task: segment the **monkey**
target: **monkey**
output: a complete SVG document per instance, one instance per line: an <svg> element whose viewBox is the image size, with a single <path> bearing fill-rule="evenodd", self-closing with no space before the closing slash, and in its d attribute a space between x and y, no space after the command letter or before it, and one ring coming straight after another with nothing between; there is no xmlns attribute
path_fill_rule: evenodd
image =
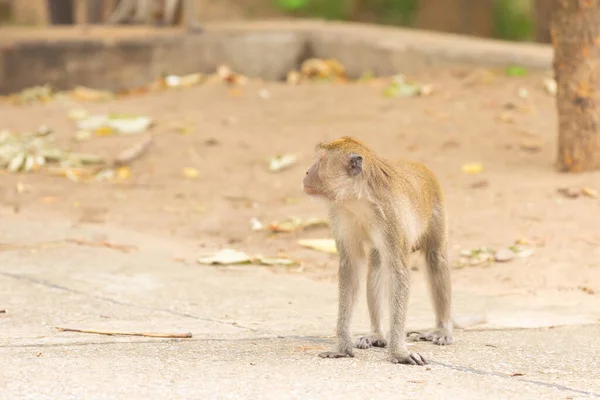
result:
<svg viewBox="0 0 600 400"><path fill-rule="evenodd" d="M410 161L393 163L379 156L363 142L347 135L333 141L316 145L317 160L307 171L303 180L303 192L312 199L324 200L328 207L330 224L339 256L338 277L338 310L336 334L337 344L335 350L319 353L322 358L354 357L353 348L388 347L389 359L393 364L425 365L429 363L421 354L408 352L405 340L408 335L439 345L454 344L453 321L451 314L451 284L447 253L447 218L442 190L434 173L422 164ZM436 320L436 328L429 332L406 332L406 318L410 285L408 258L417 250L425 254L426 269ZM371 328L370 334L359 338L356 343L352 342L350 327L355 302L360 286L360 272L367 267L367 299ZM384 336L381 324L382 291L385 280L389 285L390 323L388 339Z"/></svg>

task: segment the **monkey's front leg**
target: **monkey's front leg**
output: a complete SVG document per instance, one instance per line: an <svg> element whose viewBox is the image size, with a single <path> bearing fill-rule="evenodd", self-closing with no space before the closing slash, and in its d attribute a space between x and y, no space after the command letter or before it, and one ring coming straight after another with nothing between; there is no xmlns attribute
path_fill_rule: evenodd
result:
<svg viewBox="0 0 600 400"><path fill-rule="evenodd" d="M339 297L337 327L337 350L320 353L319 356L323 358L331 358L354 357L353 348L353 342L351 337L350 328L354 305L358 294L360 283L360 263L365 260L353 255L350 255L345 245L339 244L337 245L340 256L338 277L338 287Z"/></svg>
<svg viewBox="0 0 600 400"><path fill-rule="evenodd" d="M426 365L427 361L419 353L409 353L405 341L405 328L410 286L410 282L409 271L407 267L407 253L402 251L388 253L392 258L389 262L391 282L390 298L391 304L391 311L389 347L390 361L394 363L414 365Z"/></svg>

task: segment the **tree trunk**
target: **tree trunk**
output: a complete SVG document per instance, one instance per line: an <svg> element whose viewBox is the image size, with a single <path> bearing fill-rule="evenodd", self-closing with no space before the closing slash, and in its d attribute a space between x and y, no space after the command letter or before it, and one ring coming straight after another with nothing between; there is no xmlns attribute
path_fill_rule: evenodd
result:
<svg viewBox="0 0 600 400"><path fill-rule="evenodd" d="M600 168L600 0L553 0L554 6L551 27L551 36L554 49L554 71L557 84L557 93L556 102L558 114L558 159L557 166L559 170L569 172L583 172Z"/></svg>

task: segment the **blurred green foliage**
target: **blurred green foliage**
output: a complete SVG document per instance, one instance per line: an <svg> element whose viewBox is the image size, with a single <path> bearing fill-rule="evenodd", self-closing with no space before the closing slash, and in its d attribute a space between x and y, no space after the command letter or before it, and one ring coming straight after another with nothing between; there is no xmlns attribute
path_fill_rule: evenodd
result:
<svg viewBox="0 0 600 400"><path fill-rule="evenodd" d="M331 20L368 20L376 23L403 26L410 26L418 10L420 0L272 0L276 8L288 14L299 17L321 18ZM495 0L492 18L494 37L510 40L530 40L534 30L534 22L532 10L533 0Z"/></svg>
<svg viewBox="0 0 600 400"><path fill-rule="evenodd" d="M510 40L521 41L531 39L535 28L535 22L533 16L533 2L529 0L496 0L494 6L493 18L494 36L500 38Z"/></svg>

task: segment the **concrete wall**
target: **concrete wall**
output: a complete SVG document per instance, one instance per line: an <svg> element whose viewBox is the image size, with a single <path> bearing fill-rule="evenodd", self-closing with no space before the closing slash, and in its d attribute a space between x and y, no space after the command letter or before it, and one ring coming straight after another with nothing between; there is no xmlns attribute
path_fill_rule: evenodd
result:
<svg viewBox="0 0 600 400"><path fill-rule="evenodd" d="M79 84L98 88L117 89L142 85L165 73L178 74L197 72L212 72L224 62L245 75L273 80L282 79L308 57L335 57L343 63L351 76L357 77L368 70L384 75L415 72L426 67L457 64L502 65L517 64L533 68L551 68L552 49L547 45L504 42L404 29L346 23L329 23L310 21L283 21L278 22L240 22L207 25L204 34L188 34L173 30L143 30L95 28L84 32L75 28L57 28L51 31L27 32L22 30L5 28L0 36L0 93L14 92L34 85L49 83L60 89L67 89Z"/></svg>

